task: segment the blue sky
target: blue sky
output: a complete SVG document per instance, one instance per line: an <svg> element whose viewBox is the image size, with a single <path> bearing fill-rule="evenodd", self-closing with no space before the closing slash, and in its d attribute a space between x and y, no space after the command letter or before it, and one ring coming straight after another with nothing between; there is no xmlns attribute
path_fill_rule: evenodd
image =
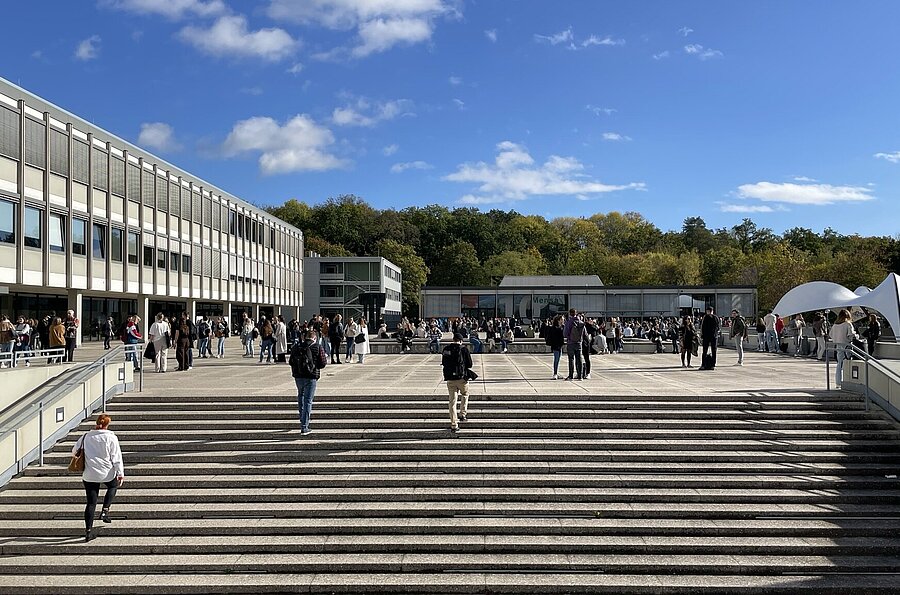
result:
<svg viewBox="0 0 900 595"><path fill-rule="evenodd" d="M878 235L897 235L897 197L900 190L900 73L893 62L900 51L900 3L888 0L853 3L773 0L756 2L433 0L114 0L71 2L33 0L6 6L7 29L0 61L0 75L258 205L279 204L290 197L314 203L339 194L355 193L379 208L434 204L510 209L552 217L634 209L664 229L678 229L686 216L700 215L710 227L732 226L747 216L777 232L796 226Z"/></svg>

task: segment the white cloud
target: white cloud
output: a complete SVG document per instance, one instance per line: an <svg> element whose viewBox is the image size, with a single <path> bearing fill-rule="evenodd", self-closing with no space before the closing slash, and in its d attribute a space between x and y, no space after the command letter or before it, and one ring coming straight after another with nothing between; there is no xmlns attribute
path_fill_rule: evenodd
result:
<svg viewBox="0 0 900 595"><path fill-rule="evenodd" d="M584 165L574 157L551 156L546 162L538 166L525 148L508 140L496 145L497 154L493 163L478 162L461 164L455 173L444 176L443 181L477 184L477 194L468 194L459 199L466 204L483 204L523 200L533 196L593 196L620 190L645 190L645 183L633 183L622 185L608 185L594 180L583 173Z"/></svg>
<svg viewBox="0 0 900 595"><path fill-rule="evenodd" d="M300 44L281 28L266 28L253 31L249 31L246 17L240 15L219 17L209 28L187 26L180 31L179 36L183 41L192 45L202 52L218 57L232 56L242 58L258 58L273 62L282 60L293 54Z"/></svg>
<svg viewBox="0 0 900 595"><path fill-rule="evenodd" d="M80 42L76 48L74 55L76 59L83 61L87 61L95 59L99 57L101 38L99 35L92 35L92 36Z"/></svg>
<svg viewBox="0 0 900 595"><path fill-rule="evenodd" d="M463 83L463 79L461 77L455 76L450 76L448 80L448 81L451 85L456 86L460 85Z"/></svg>
<svg viewBox="0 0 900 595"><path fill-rule="evenodd" d="M797 176L793 177L794 182L795 181L802 182L817 182L818 180L804 176Z"/></svg>
<svg viewBox="0 0 900 595"><path fill-rule="evenodd" d="M348 163L328 152L328 147L334 143L334 136L329 129L316 123L310 116L301 113L282 125L270 117L254 117L237 122L223 144L223 150L226 156L235 156L246 153L260 152L259 164L262 173L268 175L301 171L324 171L344 167Z"/></svg>
<svg viewBox="0 0 900 595"><path fill-rule="evenodd" d="M561 44L565 44L575 50L574 41L574 35L571 26L565 30L554 34L546 35L535 34L534 37L536 41L549 43L551 45L555 46Z"/></svg>
<svg viewBox="0 0 900 595"><path fill-rule="evenodd" d="M105 0L100 4L105 4L113 8L146 15L160 15L173 20L181 19L189 15L201 17L212 17L227 13L229 9L222 0Z"/></svg>
<svg viewBox="0 0 900 595"><path fill-rule="evenodd" d="M773 207L766 205L752 205L730 204L721 204L720 209L722 212L731 213L770 213L776 211Z"/></svg>
<svg viewBox="0 0 900 595"><path fill-rule="evenodd" d="M605 115L608 116L613 114L617 112L617 110L613 108L609 108L599 107L588 104L585 109L593 113L597 116Z"/></svg>
<svg viewBox="0 0 900 595"><path fill-rule="evenodd" d="M358 38L354 47L349 50L349 55L359 58L375 53L386 51L399 44L411 45L431 40L434 28L434 21L439 17L458 14L456 7L457 3L451 0L271 0L267 13L273 19L302 24L317 24L333 30L346 31L355 30ZM348 54L346 47L319 54L319 59L334 59Z"/></svg>
<svg viewBox="0 0 900 595"><path fill-rule="evenodd" d="M432 165L423 161L412 161L414 162L396 163L390 169L391 173L402 173L407 170L413 169L420 170L434 169Z"/></svg>
<svg viewBox="0 0 900 595"><path fill-rule="evenodd" d="M625 40L621 39L613 39L612 37L608 36L601 38L595 35L592 35L580 43L581 47L600 46L616 46L625 44Z"/></svg>
<svg viewBox="0 0 900 595"><path fill-rule="evenodd" d="M684 51L686 54L696 56L701 60L705 60L718 57L723 57L724 54L721 51L709 48L705 48L704 46L697 44L689 44L684 46Z"/></svg>
<svg viewBox="0 0 900 595"><path fill-rule="evenodd" d="M498 29L492 29L488 30L485 30L484 33L488 40L492 42L492 43L496 43L498 39L497 30Z"/></svg>
<svg viewBox="0 0 900 595"><path fill-rule="evenodd" d="M245 87L240 89L241 93L254 96L261 96L264 92L262 88L258 86L254 86L252 87Z"/></svg>
<svg viewBox="0 0 900 595"><path fill-rule="evenodd" d="M678 33L685 37L689 36L690 34L694 32L695 31L691 28L684 26L684 27L679 28Z"/></svg>
<svg viewBox="0 0 900 595"><path fill-rule="evenodd" d="M290 67L286 71L287 73L296 75L303 71L304 67L302 63L297 62Z"/></svg>
<svg viewBox="0 0 900 595"><path fill-rule="evenodd" d="M624 39L616 39L610 36L601 37L593 34L586 38L579 41L574 34L571 26L565 30L549 35L534 34L534 41L542 43L548 43L553 46L559 45L563 45L570 50L577 50L587 48L593 46L617 46L626 44Z"/></svg>
<svg viewBox="0 0 900 595"><path fill-rule="evenodd" d="M661 60L669 57L670 56L670 52L669 50L665 50L663 51L652 55L652 56L654 60Z"/></svg>
<svg viewBox="0 0 900 595"><path fill-rule="evenodd" d="M457 98L453 98L452 100L454 104L457 108L459 111L465 110L465 102L462 100Z"/></svg>
<svg viewBox="0 0 900 595"><path fill-rule="evenodd" d="M614 132L604 132L602 135L603 140L616 142L627 141L631 141L632 139L631 137Z"/></svg>
<svg viewBox="0 0 900 595"><path fill-rule="evenodd" d="M180 150L180 144L176 141L173 128L168 124L160 122L142 124L138 138L137 144L141 146L163 152L171 152Z"/></svg>
<svg viewBox="0 0 900 595"><path fill-rule="evenodd" d="M382 153L386 156L390 156L396 154L399 149L399 145L395 144L385 146L382 150Z"/></svg>
<svg viewBox="0 0 900 595"><path fill-rule="evenodd" d="M812 205L816 206L847 202L857 202L873 200L870 188L858 186L835 186L827 184L806 184L759 182L754 184L746 184L738 187L738 192L741 197L757 199L766 202L773 202L802 205Z"/></svg>
<svg viewBox="0 0 900 595"><path fill-rule="evenodd" d="M374 102L364 97L360 97L343 107L335 108L332 114L332 121L336 124L342 126L352 126L371 127L382 121L391 120L399 116L414 115L412 111L413 103L405 99L394 100L385 102Z"/></svg>
<svg viewBox="0 0 900 595"><path fill-rule="evenodd" d="M36 50L31 53L31 58L36 59L40 59L44 56L41 50Z"/></svg>
<svg viewBox="0 0 900 595"><path fill-rule="evenodd" d="M874 158L882 159L886 160L892 163L900 163L900 151L890 153L884 153L882 152L874 154Z"/></svg>

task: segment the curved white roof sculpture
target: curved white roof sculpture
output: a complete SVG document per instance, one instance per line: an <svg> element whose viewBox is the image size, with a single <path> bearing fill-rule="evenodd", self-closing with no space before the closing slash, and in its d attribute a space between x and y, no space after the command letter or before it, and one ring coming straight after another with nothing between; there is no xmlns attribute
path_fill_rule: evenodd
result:
<svg viewBox="0 0 900 595"><path fill-rule="evenodd" d="M859 288L856 293L835 283L819 281L807 283L793 288L784 295L773 310L778 315L782 317L800 313L821 310L860 307L876 310L887 320L896 337L900 331L900 275L891 272L880 285L865 293Z"/></svg>

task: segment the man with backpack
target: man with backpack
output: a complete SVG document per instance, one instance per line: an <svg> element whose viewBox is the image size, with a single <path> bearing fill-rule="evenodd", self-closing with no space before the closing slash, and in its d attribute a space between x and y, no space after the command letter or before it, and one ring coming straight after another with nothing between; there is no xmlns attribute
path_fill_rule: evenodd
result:
<svg viewBox="0 0 900 595"><path fill-rule="evenodd" d="M312 406L318 380L320 376L320 370L326 367L327 363L325 351L318 343L318 336L315 330L311 329L305 333L302 341L295 342L290 353L289 362L298 393L298 403L301 427L301 435L311 434L310 421Z"/></svg>
<svg viewBox="0 0 900 595"><path fill-rule="evenodd" d="M582 344L585 332L585 324L578 318L576 309L572 308L569 311L563 330L563 335L566 340L566 344L568 360L568 375L565 380L569 381L573 381L573 372L575 380L583 380Z"/></svg>
<svg viewBox="0 0 900 595"><path fill-rule="evenodd" d="M744 350L743 342L748 339L748 328L745 319L739 313L737 309L731 310L731 317L730 338L734 341L734 345L738 355L737 366L743 366Z"/></svg>
<svg viewBox="0 0 900 595"><path fill-rule="evenodd" d="M450 433L458 432L460 422L467 422L467 412L469 395L468 388L468 381L476 377L471 370L473 364L470 352L463 342L463 335L455 332L452 343L442 349L442 361L443 377L447 384L449 395ZM461 398L459 418L457 414L457 392Z"/></svg>
<svg viewBox="0 0 900 595"><path fill-rule="evenodd" d="M201 316L197 325L197 332L199 340L198 354L200 358L208 358L211 351L210 347L211 329L210 324L206 318Z"/></svg>
<svg viewBox="0 0 900 595"><path fill-rule="evenodd" d="M720 320L715 314L712 306L707 306L701 321L702 359L700 370L714 370L716 365L717 345L718 339L720 332Z"/></svg>

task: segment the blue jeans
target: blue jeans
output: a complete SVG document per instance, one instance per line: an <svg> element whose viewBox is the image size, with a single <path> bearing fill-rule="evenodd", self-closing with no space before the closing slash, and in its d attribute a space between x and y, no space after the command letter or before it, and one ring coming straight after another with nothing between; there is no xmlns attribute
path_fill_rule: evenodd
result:
<svg viewBox="0 0 900 595"><path fill-rule="evenodd" d="M502 350L507 350L509 342L508 340L502 339L501 340L501 346Z"/></svg>
<svg viewBox="0 0 900 595"><path fill-rule="evenodd" d="M209 349L209 345L210 341L209 337L201 337L199 340L198 350L199 352L199 357L205 357Z"/></svg>
<svg viewBox="0 0 900 595"><path fill-rule="evenodd" d="M354 348L355 343L354 342L354 337L346 337L346 359L351 359Z"/></svg>
<svg viewBox="0 0 900 595"><path fill-rule="evenodd" d="M473 353L481 353L483 348L482 346L482 342L478 339L474 337L470 337L470 344L473 350Z"/></svg>
<svg viewBox="0 0 900 595"><path fill-rule="evenodd" d="M141 366L141 362L142 354L140 350L136 350L132 351L130 350L126 352L126 361L132 361L135 370L139 370ZM129 348L138 344L127 344Z"/></svg>
<svg viewBox="0 0 900 595"><path fill-rule="evenodd" d="M836 364L835 377L835 382L838 387L842 384L843 361L848 358L846 352L847 344L836 344L835 347Z"/></svg>
<svg viewBox="0 0 900 595"><path fill-rule="evenodd" d="M441 352L440 341L438 340L432 340L429 344L429 349L430 353L435 354L439 353Z"/></svg>
<svg viewBox="0 0 900 595"><path fill-rule="evenodd" d="M779 347L778 335L776 331L770 331L766 330L766 342L768 350L773 353L777 353L780 351Z"/></svg>
<svg viewBox="0 0 900 595"><path fill-rule="evenodd" d="M553 354L553 374L554 376L558 375L559 365L561 358L561 349L551 351Z"/></svg>
<svg viewBox="0 0 900 595"><path fill-rule="evenodd" d="M259 357L259 361L262 362L263 356L265 353L267 362L271 361L273 353L274 340L270 339L263 339L260 344Z"/></svg>
<svg viewBox="0 0 900 595"><path fill-rule="evenodd" d="M222 337L218 337L217 354L218 356L223 357L224 355L224 350L225 338L223 335Z"/></svg>
<svg viewBox="0 0 900 595"><path fill-rule="evenodd" d="M300 416L301 431L309 430L309 426L312 407L317 384L317 379L301 378L296 377L294 378L298 393L298 404Z"/></svg>

